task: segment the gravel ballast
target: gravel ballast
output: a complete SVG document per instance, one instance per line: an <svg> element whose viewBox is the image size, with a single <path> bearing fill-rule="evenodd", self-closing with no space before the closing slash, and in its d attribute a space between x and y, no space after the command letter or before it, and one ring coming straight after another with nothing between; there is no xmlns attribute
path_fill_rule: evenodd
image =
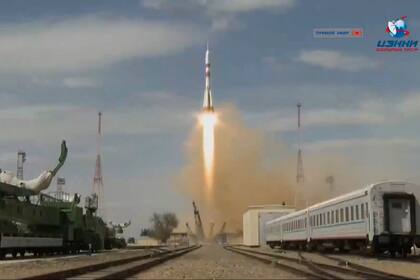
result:
<svg viewBox="0 0 420 280"><path fill-rule="evenodd" d="M280 269L273 266L275 265L266 264L232 252L228 251L217 245L204 245L203 247L187 254L141 273L134 277L141 279L281 279L302 278Z"/></svg>

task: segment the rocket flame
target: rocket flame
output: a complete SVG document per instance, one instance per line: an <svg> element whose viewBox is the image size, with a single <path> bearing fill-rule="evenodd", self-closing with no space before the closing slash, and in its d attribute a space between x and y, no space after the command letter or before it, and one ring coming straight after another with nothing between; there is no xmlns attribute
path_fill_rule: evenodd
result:
<svg viewBox="0 0 420 280"><path fill-rule="evenodd" d="M213 184L214 160L215 144L214 137L215 139L214 130L215 126L217 122L217 118L215 112L203 112L200 116L200 122L203 128L203 141L202 145L203 149L204 167L204 171L206 186L209 192L212 190Z"/></svg>

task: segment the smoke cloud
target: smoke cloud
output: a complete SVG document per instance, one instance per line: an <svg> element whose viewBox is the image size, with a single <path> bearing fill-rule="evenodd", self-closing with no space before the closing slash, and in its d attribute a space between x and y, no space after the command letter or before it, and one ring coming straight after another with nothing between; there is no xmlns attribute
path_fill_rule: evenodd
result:
<svg viewBox="0 0 420 280"><path fill-rule="evenodd" d="M212 222L216 223L215 230L216 234L223 222L227 223L227 231L234 232L242 230L242 216L248 206L264 204L280 204L284 202L292 207L294 203L294 192L296 188L296 150L268 137L261 131L246 126L234 106L228 105L218 110L218 121L215 132L215 146L214 183L211 189L206 188L204 172L202 149L202 128L197 124L191 135L187 144L187 164L182 170L177 183L180 189L197 202L205 228ZM305 186L299 189L298 199L296 201L298 208L302 208L309 204L314 203L350 189L355 186L355 180L346 180L346 185L341 184L339 188L335 189L337 182L336 176L333 185L327 183L326 178L333 174L341 178L345 176L344 172L349 169L349 163L340 158L314 158L304 156L304 162L305 170L311 170L306 177Z"/></svg>

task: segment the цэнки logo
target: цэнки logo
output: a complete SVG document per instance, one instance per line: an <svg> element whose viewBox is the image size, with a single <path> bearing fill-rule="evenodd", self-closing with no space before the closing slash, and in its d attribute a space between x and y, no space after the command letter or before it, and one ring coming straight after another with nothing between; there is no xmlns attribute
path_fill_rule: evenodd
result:
<svg viewBox="0 0 420 280"><path fill-rule="evenodd" d="M399 40L397 39L406 37L410 35L410 31L407 30L407 26L406 21L407 17L403 16L398 19L394 20L388 21L387 26L385 30L388 35L394 39L392 40L378 40L377 45L376 51L381 52L411 52L418 51L418 41L410 39L411 40Z"/></svg>

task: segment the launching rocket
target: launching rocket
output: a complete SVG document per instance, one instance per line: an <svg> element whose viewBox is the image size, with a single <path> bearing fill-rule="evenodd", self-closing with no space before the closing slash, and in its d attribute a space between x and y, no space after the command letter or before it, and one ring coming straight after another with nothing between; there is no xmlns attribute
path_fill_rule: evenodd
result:
<svg viewBox="0 0 420 280"><path fill-rule="evenodd" d="M211 89L210 84L210 69L209 52L208 43L205 55L205 87L204 94L203 107L203 111L208 112L214 112Z"/></svg>

